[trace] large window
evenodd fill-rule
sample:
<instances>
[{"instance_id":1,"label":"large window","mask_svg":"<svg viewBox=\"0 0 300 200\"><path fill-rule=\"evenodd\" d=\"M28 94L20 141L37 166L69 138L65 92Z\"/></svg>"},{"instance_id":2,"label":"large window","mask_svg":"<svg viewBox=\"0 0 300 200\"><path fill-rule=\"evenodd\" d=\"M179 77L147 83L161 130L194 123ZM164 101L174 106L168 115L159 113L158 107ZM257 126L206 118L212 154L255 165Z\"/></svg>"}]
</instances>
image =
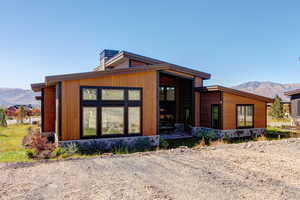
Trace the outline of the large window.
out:
<instances>
[{"instance_id":1,"label":"large window","mask_svg":"<svg viewBox=\"0 0 300 200\"><path fill-rule=\"evenodd\" d=\"M252 104L246 104L244 105L237 105L237 128L253 128L254 126L254 105Z\"/></svg>"},{"instance_id":2,"label":"large window","mask_svg":"<svg viewBox=\"0 0 300 200\"><path fill-rule=\"evenodd\" d=\"M142 126L142 88L107 87L81 87L81 137L86 138L124 136L139 135L141 134Z\"/></svg>"}]
</instances>

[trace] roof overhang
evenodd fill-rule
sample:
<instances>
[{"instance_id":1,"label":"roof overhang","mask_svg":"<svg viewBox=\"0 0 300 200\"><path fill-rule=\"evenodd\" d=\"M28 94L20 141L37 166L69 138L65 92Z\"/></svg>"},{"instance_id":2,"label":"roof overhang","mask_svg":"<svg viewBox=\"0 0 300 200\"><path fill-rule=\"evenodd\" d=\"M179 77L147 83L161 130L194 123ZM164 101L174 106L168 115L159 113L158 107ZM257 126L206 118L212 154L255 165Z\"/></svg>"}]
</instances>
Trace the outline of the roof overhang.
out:
<instances>
[{"instance_id":1,"label":"roof overhang","mask_svg":"<svg viewBox=\"0 0 300 200\"><path fill-rule=\"evenodd\" d=\"M177 66L169 65L161 64L163 65L150 65L138 67L123 68L117 69L113 69L102 71L96 71L81 73L66 74L60 75L50 76L46 76L45 80L46 86L54 85L58 82L66 80L77 80L89 78L96 78L106 76L120 75L121 74L136 73L150 71L162 71L166 70L184 73L185 74L194 76L207 78L211 76L210 75L205 73Z\"/></svg>"},{"instance_id":2,"label":"roof overhang","mask_svg":"<svg viewBox=\"0 0 300 200\"><path fill-rule=\"evenodd\" d=\"M273 103L274 101L274 99L262 96L247 92L234 89L221 86L218 85L214 86L200 87L196 88L197 91L204 92L221 91L229 93L236 95L253 99L261 101L268 103Z\"/></svg>"},{"instance_id":3,"label":"roof overhang","mask_svg":"<svg viewBox=\"0 0 300 200\"><path fill-rule=\"evenodd\" d=\"M204 79L210 79L211 75L207 73L196 70L195 70L177 65L159 60L144 56L140 55L125 51L121 51L113 57L107 61L106 61L105 65L106 67L117 63L122 62L123 59L126 58L132 59L147 63L151 65L163 65L172 67L182 71L185 72L193 73L194 76L196 76L200 77Z\"/></svg>"},{"instance_id":4,"label":"roof overhang","mask_svg":"<svg viewBox=\"0 0 300 200\"><path fill-rule=\"evenodd\" d=\"M44 87L45 89L46 85L45 83L34 83L32 84L31 85L31 89L35 92L40 92Z\"/></svg>"},{"instance_id":5,"label":"roof overhang","mask_svg":"<svg viewBox=\"0 0 300 200\"><path fill-rule=\"evenodd\" d=\"M290 96L298 94L300 94L300 89L294 89L296 90L291 90L283 93L287 96Z\"/></svg>"}]
</instances>

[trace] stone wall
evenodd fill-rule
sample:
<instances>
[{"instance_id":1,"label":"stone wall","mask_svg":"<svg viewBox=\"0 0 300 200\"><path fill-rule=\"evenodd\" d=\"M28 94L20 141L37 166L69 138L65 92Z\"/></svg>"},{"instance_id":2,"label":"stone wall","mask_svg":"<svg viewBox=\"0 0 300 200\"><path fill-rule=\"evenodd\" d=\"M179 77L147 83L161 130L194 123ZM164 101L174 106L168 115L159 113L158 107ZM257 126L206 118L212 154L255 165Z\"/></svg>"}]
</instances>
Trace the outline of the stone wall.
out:
<instances>
[{"instance_id":1,"label":"stone wall","mask_svg":"<svg viewBox=\"0 0 300 200\"><path fill-rule=\"evenodd\" d=\"M159 135L155 135L157 136L140 136L128 137L108 138L86 139L77 140L61 141L59 142L60 146L66 147L67 146L71 144L75 144L79 146L82 150L99 149L99 150L108 151L112 150L116 148L121 148L125 147L129 149L141 149L146 148L157 147L159 144Z\"/></svg>"},{"instance_id":2,"label":"stone wall","mask_svg":"<svg viewBox=\"0 0 300 200\"><path fill-rule=\"evenodd\" d=\"M207 133L213 131L216 135L216 137L220 139L229 138L248 137L256 137L261 135L265 132L265 128L258 128L240 129L222 130L209 128L203 127L193 127L192 131L192 135L196 137L201 137L202 132L203 133Z\"/></svg>"}]
</instances>

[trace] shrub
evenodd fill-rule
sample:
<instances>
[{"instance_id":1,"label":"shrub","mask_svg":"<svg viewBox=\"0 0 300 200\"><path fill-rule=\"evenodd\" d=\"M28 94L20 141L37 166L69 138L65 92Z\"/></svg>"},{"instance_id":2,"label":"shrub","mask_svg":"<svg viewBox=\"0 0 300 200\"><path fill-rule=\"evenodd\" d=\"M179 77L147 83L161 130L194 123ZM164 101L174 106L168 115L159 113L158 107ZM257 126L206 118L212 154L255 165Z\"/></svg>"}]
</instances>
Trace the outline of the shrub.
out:
<instances>
[{"instance_id":1,"label":"shrub","mask_svg":"<svg viewBox=\"0 0 300 200\"><path fill-rule=\"evenodd\" d=\"M160 148L167 149L169 146L168 140L167 142L165 139L160 138L159 145Z\"/></svg>"},{"instance_id":2,"label":"shrub","mask_svg":"<svg viewBox=\"0 0 300 200\"><path fill-rule=\"evenodd\" d=\"M42 136L41 134L36 132L32 134L26 147L30 149L27 154L29 158L46 159L53 157L52 151L53 152L56 148L56 144L54 143L49 142L47 137ZM37 153L32 153L34 151Z\"/></svg>"},{"instance_id":3,"label":"shrub","mask_svg":"<svg viewBox=\"0 0 300 200\"><path fill-rule=\"evenodd\" d=\"M37 157L38 153L35 149L27 149L26 152L27 157L31 159L32 159Z\"/></svg>"}]
</instances>

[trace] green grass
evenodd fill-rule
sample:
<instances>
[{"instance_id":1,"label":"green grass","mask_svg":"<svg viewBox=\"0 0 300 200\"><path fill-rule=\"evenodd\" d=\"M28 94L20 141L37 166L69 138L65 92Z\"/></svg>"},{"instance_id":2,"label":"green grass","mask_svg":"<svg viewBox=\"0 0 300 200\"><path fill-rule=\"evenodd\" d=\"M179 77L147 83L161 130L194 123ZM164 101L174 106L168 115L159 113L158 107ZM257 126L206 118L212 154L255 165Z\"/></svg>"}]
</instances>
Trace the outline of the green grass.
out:
<instances>
[{"instance_id":1,"label":"green grass","mask_svg":"<svg viewBox=\"0 0 300 200\"><path fill-rule=\"evenodd\" d=\"M22 146L22 140L25 135L27 135L27 131L30 126L28 125L11 125L13 126L4 127L0 127L0 162L15 162L30 161L30 160L26 155L26 151Z\"/></svg>"}]
</instances>

